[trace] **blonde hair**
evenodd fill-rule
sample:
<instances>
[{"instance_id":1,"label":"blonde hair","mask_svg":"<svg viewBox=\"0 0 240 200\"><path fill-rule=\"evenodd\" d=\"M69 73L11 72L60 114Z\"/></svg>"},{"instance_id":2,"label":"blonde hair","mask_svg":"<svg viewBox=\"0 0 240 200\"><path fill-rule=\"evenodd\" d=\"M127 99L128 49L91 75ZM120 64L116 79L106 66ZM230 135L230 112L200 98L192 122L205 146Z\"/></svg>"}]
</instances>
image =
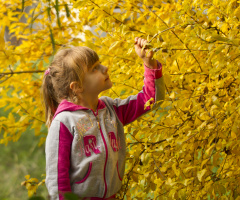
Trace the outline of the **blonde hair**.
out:
<instances>
[{"instance_id":1,"label":"blonde hair","mask_svg":"<svg viewBox=\"0 0 240 200\"><path fill-rule=\"evenodd\" d=\"M97 53L91 49L87 47L71 47L73 48L62 49L58 51L49 67L49 73L44 74L42 85L42 93L45 110L45 117L47 126L50 126L53 117L55 113L60 102L64 99L70 100L74 98L74 94L70 87L70 82L77 82L80 87L82 86L82 82L84 77L84 73L96 63L99 59Z\"/></svg>"}]
</instances>

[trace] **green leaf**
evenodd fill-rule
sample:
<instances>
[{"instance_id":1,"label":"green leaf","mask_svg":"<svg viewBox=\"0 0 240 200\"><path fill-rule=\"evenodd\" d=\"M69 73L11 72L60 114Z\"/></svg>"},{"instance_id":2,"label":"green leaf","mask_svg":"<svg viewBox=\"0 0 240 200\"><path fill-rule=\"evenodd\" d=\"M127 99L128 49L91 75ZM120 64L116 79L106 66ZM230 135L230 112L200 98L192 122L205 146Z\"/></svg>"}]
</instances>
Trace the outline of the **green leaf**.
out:
<instances>
[{"instance_id":1,"label":"green leaf","mask_svg":"<svg viewBox=\"0 0 240 200\"><path fill-rule=\"evenodd\" d=\"M220 168L215 166L212 170L213 173L216 173L218 170Z\"/></svg>"}]
</instances>

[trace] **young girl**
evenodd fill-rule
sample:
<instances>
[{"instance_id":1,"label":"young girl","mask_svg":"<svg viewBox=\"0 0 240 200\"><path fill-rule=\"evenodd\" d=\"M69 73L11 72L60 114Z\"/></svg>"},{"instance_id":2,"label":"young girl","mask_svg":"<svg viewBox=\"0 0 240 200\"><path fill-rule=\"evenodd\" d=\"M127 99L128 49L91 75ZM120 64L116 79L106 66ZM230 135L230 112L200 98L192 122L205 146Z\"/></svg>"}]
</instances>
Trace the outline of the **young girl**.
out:
<instances>
[{"instance_id":1,"label":"young girl","mask_svg":"<svg viewBox=\"0 0 240 200\"><path fill-rule=\"evenodd\" d=\"M99 93L112 87L112 84L108 74L108 68L102 65L96 52L86 47L77 47L61 50L55 55L54 59L49 68L45 73L42 87L46 113L46 119L49 130L46 142L46 183L51 199L63 199L64 193L71 192L84 199L114 199L115 195L121 187L125 166L126 145L123 126L133 121L146 112L151 108L144 109L144 104L152 97L155 102L164 99L164 84L162 76L162 68L160 63L153 58L153 52L142 51L142 47L146 44L146 40L139 38L135 38L135 49L137 54L143 61L145 70L144 77L144 85L143 90L136 95L130 96L124 100L105 97L98 98Z\"/></svg>"}]
</instances>

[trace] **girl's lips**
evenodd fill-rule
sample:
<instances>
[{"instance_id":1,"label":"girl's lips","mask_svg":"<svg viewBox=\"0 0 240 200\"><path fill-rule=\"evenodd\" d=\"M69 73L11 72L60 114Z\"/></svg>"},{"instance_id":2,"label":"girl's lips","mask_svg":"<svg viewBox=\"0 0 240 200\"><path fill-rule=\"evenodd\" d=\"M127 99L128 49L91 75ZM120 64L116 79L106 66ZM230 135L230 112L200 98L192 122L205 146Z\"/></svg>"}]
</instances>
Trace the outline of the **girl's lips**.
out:
<instances>
[{"instance_id":1,"label":"girl's lips","mask_svg":"<svg viewBox=\"0 0 240 200\"><path fill-rule=\"evenodd\" d=\"M105 80L105 81L109 79L109 75Z\"/></svg>"}]
</instances>

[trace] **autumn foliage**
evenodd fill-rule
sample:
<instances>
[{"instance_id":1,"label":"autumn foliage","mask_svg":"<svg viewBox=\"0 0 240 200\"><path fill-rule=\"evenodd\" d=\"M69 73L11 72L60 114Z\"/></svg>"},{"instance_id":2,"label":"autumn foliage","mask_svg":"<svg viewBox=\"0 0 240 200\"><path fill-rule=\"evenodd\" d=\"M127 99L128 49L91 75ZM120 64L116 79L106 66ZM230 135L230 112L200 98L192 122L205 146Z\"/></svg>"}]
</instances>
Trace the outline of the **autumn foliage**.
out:
<instances>
[{"instance_id":1,"label":"autumn foliage","mask_svg":"<svg viewBox=\"0 0 240 200\"><path fill-rule=\"evenodd\" d=\"M166 98L161 107L125 127L127 146L126 167L122 190L117 194L120 199L240 199L240 94L239 90L240 80L239 66L240 62L240 13L239 0L200 0L196 1L186 0L138 0L80 0L72 1L68 0L18 1L6 1L2 0L0 10L1 37L0 42L0 89L1 93L0 106L7 110L12 109L8 117L0 117L0 143L7 145L10 141L17 142L27 127L35 128L35 133L40 145L44 144L46 133L44 122L44 115L39 90L43 74L56 51L63 46L87 46L95 50L99 55L102 63L109 67L110 74L113 85L112 89L103 93L113 98L125 98L130 95L138 93L142 89L143 81L143 65L134 50L134 37L140 37L147 38L151 42L156 58L162 63L166 88ZM15 38L19 45L4 40L4 32L8 26L10 35ZM24 15L26 19L25 24L19 21ZM35 188L29 188L34 192L38 186L36 181ZM30 11L26 12L27 6L32 6Z\"/></svg>"}]
</instances>

